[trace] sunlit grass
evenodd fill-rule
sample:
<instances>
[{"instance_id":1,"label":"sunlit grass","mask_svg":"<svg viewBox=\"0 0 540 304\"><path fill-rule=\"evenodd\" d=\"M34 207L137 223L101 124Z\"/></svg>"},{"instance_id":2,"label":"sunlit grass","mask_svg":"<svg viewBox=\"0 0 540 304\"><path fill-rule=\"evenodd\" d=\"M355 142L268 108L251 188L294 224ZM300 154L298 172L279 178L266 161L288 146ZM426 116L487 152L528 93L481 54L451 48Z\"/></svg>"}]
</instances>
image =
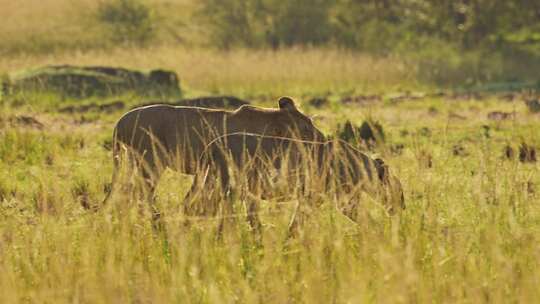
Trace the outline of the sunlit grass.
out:
<instances>
[{"instance_id":1,"label":"sunlit grass","mask_svg":"<svg viewBox=\"0 0 540 304\"><path fill-rule=\"evenodd\" d=\"M183 197L190 185L190 178L171 171L164 176L159 186L157 203L163 213L167 233L153 231L149 209L141 202L134 201L124 187L120 187L107 207L95 213L81 208L83 200L100 203L112 171L110 152L103 147L120 112L106 115L97 113L98 122L78 124L76 116L35 111L7 105L1 120L18 115L31 115L44 124L43 130L23 125L5 125L0 131L0 272L0 301L4 303L25 302L270 302L337 303L456 302L534 302L539 296L538 287L540 208L538 195L539 165L503 159L503 147L508 142L517 144L523 140L538 147L540 138L534 127L538 118L527 113L521 102L509 103L494 99L487 101L449 101L442 98L391 104L382 102L367 109L356 106L337 106L330 111L304 106L304 110L321 115L316 121L329 133L346 118L358 123L368 114L382 121L390 145L403 142L405 148L400 155L383 152L383 156L403 182L408 208L399 216L388 218L381 214L375 202L364 202L358 225L351 223L327 202L308 219L299 238L286 241L287 228L295 202L262 206L263 242L258 244L241 215L222 240L216 241L217 218L200 218L189 227L184 226L181 210ZM486 120L487 113L494 110L511 111L519 112L516 120L496 123ZM454 144L462 144L467 152L464 156L453 155ZM433 162L430 169L422 159L422 153L431 154ZM466 120L452 118L451 113L462 115ZM491 127L488 138L482 125Z\"/></svg>"},{"instance_id":2,"label":"sunlit grass","mask_svg":"<svg viewBox=\"0 0 540 304\"><path fill-rule=\"evenodd\" d=\"M62 114L57 111L64 106L123 100L126 109L146 101L128 94L111 99L65 100L51 94L0 97L0 303L148 303L535 303L540 296L540 164L505 159L504 148L509 144L516 148L522 141L539 148L538 115L529 114L520 97L511 102L494 96L479 100L463 100L446 96L414 100L392 101L386 98L372 104L341 104L341 97L365 94L388 95L409 90L413 92L436 90L416 80L415 65L393 57L382 58L332 48L324 49L245 50L217 51L171 41L161 26L157 44L144 49L111 46L92 17L97 1L46 0L37 2L0 0L0 75L49 64L101 65L143 69L165 68L177 71L186 97L214 94L236 95L253 101L256 105L275 106L277 96L292 95L317 126L330 136L348 119L359 125L367 116L382 123L388 143L378 153L402 181L407 208L402 214L386 218L375 201L363 201L358 225L336 211L330 199L312 213L296 239L285 238L295 202L262 203L260 215L263 224L262 243L258 242L240 213L221 241L215 239L219 218L191 218L191 226L186 226L182 210L183 197L189 189L193 178L167 169L158 186L156 203L162 212L166 233L153 230L149 207L129 193L129 176L122 180L108 205L96 212L85 210L83 204L100 204L111 182L112 164L110 145L114 124L124 112ZM194 2L152 0L157 13L179 16L165 26L179 26L191 12ZM515 119L494 122L486 117L490 111L517 112ZM311 97L328 95L329 105L317 108L308 104ZM16 120L22 115L39 121L38 125ZM201 34L191 29L184 29L187 36ZM394 148L400 144L404 147L400 154Z\"/></svg>"},{"instance_id":3,"label":"sunlit grass","mask_svg":"<svg viewBox=\"0 0 540 304\"><path fill-rule=\"evenodd\" d=\"M112 50L94 51L31 56L17 56L0 60L0 71L7 73L31 67L53 64L98 65L119 66L138 69L147 69L164 68L176 71L180 78L181 86L189 88L188 92L234 94L242 96L261 96L268 101L282 95L325 94L333 91L345 94L355 92L380 92L384 89L395 91L421 87L414 80L414 76L404 63L397 59L390 58L378 59L368 55L333 49L304 49L300 48L277 51L257 51L239 50L227 52L193 48L163 46L146 49L132 49L120 48Z\"/></svg>"}]
</instances>

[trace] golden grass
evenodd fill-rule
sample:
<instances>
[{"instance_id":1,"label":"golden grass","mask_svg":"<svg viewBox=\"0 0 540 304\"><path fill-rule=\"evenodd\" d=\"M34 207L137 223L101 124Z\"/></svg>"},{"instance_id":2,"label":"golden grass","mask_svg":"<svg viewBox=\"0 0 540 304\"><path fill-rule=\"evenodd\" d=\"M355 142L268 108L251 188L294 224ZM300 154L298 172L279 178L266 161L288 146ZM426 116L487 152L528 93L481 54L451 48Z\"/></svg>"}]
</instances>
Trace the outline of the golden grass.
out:
<instances>
[{"instance_id":1,"label":"golden grass","mask_svg":"<svg viewBox=\"0 0 540 304\"><path fill-rule=\"evenodd\" d=\"M481 303L534 302L538 297L539 268L540 178L538 163L525 164L500 158L505 142L519 143L522 138L532 145L540 145L540 138L534 127L538 118L527 113L521 102L509 103L495 99L484 101L428 100L389 104L379 103L370 108L371 115L382 119L390 146L401 142L406 147L402 155L384 154L385 159L401 179L406 193L407 210L401 215L390 219L384 216L375 202L364 201L359 225L352 224L328 204L315 211L304 227L304 235L286 245L285 235L293 204L262 205L261 217L264 227L262 246L254 240L241 215L236 226L226 231L225 241L215 242L216 218L202 218L189 229L182 225L181 204L190 180L169 171L159 185L157 202L164 214L168 234L159 234L152 230L149 214L141 214L137 205L121 187L107 208L97 213L84 211L80 205L83 198L97 203L104 197L103 186L109 181L111 169L110 153L102 148L103 141L110 137L113 122L121 113L99 117L99 125L74 124L76 117L67 115L30 113L23 108L6 107L1 115L4 122L13 114L33 115L45 124L43 131L21 126L0 129L0 303L32 302L82 302L89 303L120 302L193 303L252 302L278 303L289 302L312 303L427 303ZM358 122L366 113L361 107L342 106L318 111L331 130L346 117ZM517 120L494 123L486 120L486 114L492 110L518 111ZM454 144L463 145L469 155L456 156L451 152ZM433 156L433 168L426 167L422 152ZM490 138L484 136L482 125L490 125ZM465 120L451 118L451 112L464 116ZM420 131L424 126L431 130L431 136ZM428 112L428 106L438 110Z\"/></svg>"},{"instance_id":2,"label":"golden grass","mask_svg":"<svg viewBox=\"0 0 540 304\"><path fill-rule=\"evenodd\" d=\"M96 1L72 1L56 0L34 1L30 0L16 1L10 1L0 0L0 23L1 27L0 32L0 54L9 53L21 53L31 51L47 53L57 48L80 45L88 45L91 40L97 41L103 35L103 30L92 18L91 13L96 6Z\"/></svg>"},{"instance_id":3,"label":"golden grass","mask_svg":"<svg viewBox=\"0 0 540 304\"><path fill-rule=\"evenodd\" d=\"M264 95L269 93L273 96L309 93L314 94L333 92L345 92L355 90L359 92L381 92L383 88L393 90L417 86L405 64L396 59L377 59L372 56L333 49L290 49L278 51L258 51L238 50L230 52L216 51L205 49L162 46L145 49L121 49L13 57L0 59L0 70L5 73L21 69L51 64L95 65L121 66L138 69L151 69L160 67L175 70L179 75L182 85L193 91L245 95L255 94Z\"/></svg>"},{"instance_id":4,"label":"golden grass","mask_svg":"<svg viewBox=\"0 0 540 304\"><path fill-rule=\"evenodd\" d=\"M15 53L0 57L0 74L47 64L108 65L147 69L162 67L177 71L188 96L212 93L233 94L274 102L277 95L296 95L301 102L314 95L331 94L330 106L316 109L303 104L303 111L318 115L314 122L329 134L347 118L358 124L366 115L382 121L389 146L404 144L403 154L380 152L403 183L407 208L401 215L389 219L381 213L376 201L363 201L360 224L354 225L331 207L331 199L311 216L300 237L286 244L285 235L293 204L283 203L262 205L263 243L257 243L241 217L219 243L214 238L218 218L202 218L189 229L182 225L181 204L192 179L168 170L159 185L157 203L163 212L167 233L156 233L151 226L150 215L121 186L108 207L94 214L81 208L81 201L100 203L112 171L111 154L104 147L121 112L105 115L100 113L60 114L55 112L60 101L52 97L30 96L26 99L2 99L0 115L0 303L232 303L535 303L540 295L540 165L502 159L505 144L517 145L522 141L539 148L538 115L529 114L521 101L507 102L494 97L486 100L429 99L396 103L380 102L369 106L339 104L339 95L393 91L407 88L418 89L412 68L393 58L378 59L371 56L332 49L289 49L276 52L238 50L227 52L164 44L146 49L113 48L78 51L71 49L37 54ZM53 44L79 39L85 43L100 35L100 30L84 26L97 2L60 0L26 1L0 0L0 47L30 43L31 37L54 37ZM493 123L486 118L488 111L517 111L517 119ZM15 115L33 116L44 124L43 129L10 122ZM153 1L158 7L168 8L171 15L178 7L191 8L193 1ZM453 155L456 144L465 148L465 156ZM430 154L434 166L427 168L425 158ZM125 100L130 106L138 101Z\"/></svg>"},{"instance_id":5,"label":"golden grass","mask_svg":"<svg viewBox=\"0 0 540 304\"><path fill-rule=\"evenodd\" d=\"M205 41L204 35L191 16L198 3L191 0L175 1L153 0L149 2L156 19L156 41L149 48L141 49L110 46L107 34L107 28L98 22L96 15L97 1L46 0L37 2L28 0L18 1L0 0L0 73L7 73L30 67L53 64L108 65L147 69L162 67L175 70L179 73L182 83L194 91L243 95L268 95L302 94L306 93L319 94L329 91L381 91L389 88L393 89L418 87L413 70L397 58L375 58L370 55L335 49L319 49L301 48L272 51L237 50L229 52L208 49L198 46Z\"/></svg>"}]
</instances>

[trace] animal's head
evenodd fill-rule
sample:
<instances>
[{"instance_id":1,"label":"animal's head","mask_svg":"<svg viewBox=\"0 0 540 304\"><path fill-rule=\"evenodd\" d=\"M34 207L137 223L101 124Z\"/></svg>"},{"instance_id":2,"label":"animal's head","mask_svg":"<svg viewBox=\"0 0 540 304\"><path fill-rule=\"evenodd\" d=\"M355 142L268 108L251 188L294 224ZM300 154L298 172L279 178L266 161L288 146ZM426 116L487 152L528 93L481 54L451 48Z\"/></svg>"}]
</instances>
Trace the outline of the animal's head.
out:
<instances>
[{"instance_id":1,"label":"animal's head","mask_svg":"<svg viewBox=\"0 0 540 304\"><path fill-rule=\"evenodd\" d=\"M320 141L326 140L323 134L313 123L312 119L303 113L299 111L294 102L290 97L281 97L278 101L279 110L274 112L272 124L269 126L274 130L270 130L272 136L299 138L307 140Z\"/></svg>"},{"instance_id":2,"label":"animal's head","mask_svg":"<svg viewBox=\"0 0 540 304\"><path fill-rule=\"evenodd\" d=\"M300 112L291 98L287 97L281 97L278 102L278 109L265 109L247 105L240 107L236 112L237 117L235 121L235 128L237 131L244 130L253 133L280 137L295 138L312 141L324 141L325 138L322 132L315 127L311 118Z\"/></svg>"}]
</instances>

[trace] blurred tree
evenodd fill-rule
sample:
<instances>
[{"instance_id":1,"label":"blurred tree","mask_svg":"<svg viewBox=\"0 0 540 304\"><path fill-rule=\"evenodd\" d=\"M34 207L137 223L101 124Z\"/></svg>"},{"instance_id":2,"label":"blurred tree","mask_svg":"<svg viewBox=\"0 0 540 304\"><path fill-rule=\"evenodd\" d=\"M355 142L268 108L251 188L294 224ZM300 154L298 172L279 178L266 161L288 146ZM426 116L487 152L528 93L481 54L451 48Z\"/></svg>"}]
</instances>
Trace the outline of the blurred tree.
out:
<instances>
[{"instance_id":1,"label":"blurred tree","mask_svg":"<svg viewBox=\"0 0 540 304\"><path fill-rule=\"evenodd\" d=\"M142 2L138 0L110 0L101 2L98 8L98 19L108 25L114 42L142 45L146 44L153 38L154 28L153 20L150 8Z\"/></svg>"},{"instance_id":2,"label":"blurred tree","mask_svg":"<svg viewBox=\"0 0 540 304\"><path fill-rule=\"evenodd\" d=\"M226 48L237 45L251 47L274 47L297 45L318 45L331 43L351 48L384 53L389 52L404 45L414 45L427 38L431 38L449 43L465 49L473 49L480 46L499 46L503 43L540 41L540 1L520 0L516 1L496 0L306 0L202 0L200 16L203 16L210 30L212 40L217 46Z\"/></svg>"},{"instance_id":3,"label":"blurred tree","mask_svg":"<svg viewBox=\"0 0 540 304\"><path fill-rule=\"evenodd\" d=\"M289 1L273 0L203 0L199 14L210 29L212 41L219 47L226 48L236 45L251 47L261 47L270 46L274 48L281 46L288 46L302 44L318 45L330 41L331 27L329 23L329 12L333 5L333 0L293 0Z\"/></svg>"}]
</instances>

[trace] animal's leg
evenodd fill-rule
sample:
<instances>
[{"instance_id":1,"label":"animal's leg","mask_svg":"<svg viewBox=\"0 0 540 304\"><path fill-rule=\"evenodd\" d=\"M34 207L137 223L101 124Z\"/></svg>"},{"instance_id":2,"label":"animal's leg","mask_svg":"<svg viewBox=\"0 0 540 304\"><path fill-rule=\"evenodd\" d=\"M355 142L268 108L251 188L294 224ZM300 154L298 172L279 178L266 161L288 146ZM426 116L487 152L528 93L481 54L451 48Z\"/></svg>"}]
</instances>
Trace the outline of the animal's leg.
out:
<instances>
[{"instance_id":1,"label":"animal's leg","mask_svg":"<svg viewBox=\"0 0 540 304\"><path fill-rule=\"evenodd\" d=\"M292 215L289 223L287 235L287 239L293 238L298 236L300 227L304 224L306 217L306 212L305 207L302 201L303 200L298 200Z\"/></svg>"},{"instance_id":2,"label":"animal's leg","mask_svg":"<svg viewBox=\"0 0 540 304\"><path fill-rule=\"evenodd\" d=\"M358 200L354 199L350 199L347 203L346 202L342 208L340 208L341 213L347 217L351 220L356 223L358 223L358 210L359 204Z\"/></svg>"},{"instance_id":3,"label":"animal's leg","mask_svg":"<svg viewBox=\"0 0 540 304\"><path fill-rule=\"evenodd\" d=\"M358 224L360 219L359 217L363 214L359 214L359 210L360 204L364 201L366 193L375 193L378 189L369 188L373 185L360 184L355 186L351 186L350 184L344 183L336 186L336 191L334 195L335 208L350 220Z\"/></svg>"},{"instance_id":4,"label":"animal's leg","mask_svg":"<svg viewBox=\"0 0 540 304\"><path fill-rule=\"evenodd\" d=\"M251 230L255 233L257 240L261 241L262 233L262 225L259 218L259 207L262 195L265 191L265 184L267 176L263 176L260 172L254 172L244 169L243 175L245 179L242 191L242 200L245 204L246 218Z\"/></svg>"},{"instance_id":5,"label":"animal's leg","mask_svg":"<svg viewBox=\"0 0 540 304\"><path fill-rule=\"evenodd\" d=\"M214 187L215 187L213 201L215 210L221 210L220 221L218 229L218 239L222 237L226 224L231 224L234 220L234 211L235 191L233 191L231 183L231 177L229 174L227 157L220 148L212 151L212 165L211 173L219 178L212 178Z\"/></svg>"},{"instance_id":6,"label":"animal's leg","mask_svg":"<svg viewBox=\"0 0 540 304\"><path fill-rule=\"evenodd\" d=\"M148 172L143 171L141 175L141 179L140 181L138 191L139 189L139 196L142 200L150 203L150 205L154 203L156 198L155 193L156 188L157 184L157 180L154 175Z\"/></svg>"},{"instance_id":7,"label":"animal's leg","mask_svg":"<svg viewBox=\"0 0 540 304\"><path fill-rule=\"evenodd\" d=\"M216 208L221 209L220 220L218 230L218 239L221 239L226 226L232 226L235 220L234 202L238 200L237 196L237 192L230 187L228 176L226 176L227 180L225 181L222 179L220 184L218 184L221 190L216 192L218 196L214 198L216 204ZM242 191L240 194L240 199L245 196Z\"/></svg>"},{"instance_id":8,"label":"animal's leg","mask_svg":"<svg viewBox=\"0 0 540 304\"><path fill-rule=\"evenodd\" d=\"M389 214L392 215L406 209L404 195L402 186L399 180L394 176L389 178L387 184L386 182L388 200L390 205L387 209Z\"/></svg>"},{"instance_id":9,"label":"animal's leg","mask_svg":"<svg viewBox=\"0 0 540 304\"><path fill-rule=\"evenodd\" d=\"M298 236L300 228L301 228L309 216L313 208L319 208L324 202L325 198L319 193L315 193L312 191L307 191L304 189L302 189L304 195L299 196L289 224L288 231L288 238Z\"/></svg>"},{"instance_id":10,"label":"animal's leg","mask_svg":"<svg viewBox=\"0 0 540 304\"><path fill-rule=\"evenodd\" d=\"M156 230L163 230L162 214L157 206L156 201L155 189L157 184L156 179L147 172L143 171L142 174L141 179L138 185L137 194L138 198L143 202L139 206L141 213L144 213L144 209L147 209L150 213L151 217L152 225Z\"/></svg>"},{"instance_id":11,"label":"animal's leg","mask_svg":"<svg viewBox=\"0 0 540 304\"><path fill-rule=\"evenodd\" d=\"M184 200L182 206L183 207L184 223L185 226L190 226L190 221L189 217L201 214L195 209L200 209L200 205L203 204L204 198L204 194L209 192L213 191L212 187L212 183L209 182L209 177L208 177L210 170L207 168L196 173L191 187Z\"/></svg>"},{"instance_id":12,"label":"animal's leg","mask_svg":"<svg viewBox=\"0 0 540 304\"><path fill-rule=\"evenodd\" d=\"M164 224L162 220L162 214L156 203L156 195L155 191L163 168L161 164L156 164L153 155L149 154L145 154L143 159L139 164L139 168L141 171L138 187L138 196L142 201L147 202L151 213L152 226L157 230L162 231L164 228Z\"/></svg>"},{"instance_id":13,"label":"animal's leg","mask_svg":"<svg viewBox=\"0 0 540 304\"><path fill-rule=\"evenodd\" d=\"M111 197L113 193L115 187L118 181L117 181L120 168L122 161L122 157L127 155L121 155L127 152L126 146L124 145L118 140L117 128L116 126L113 132L112 150L113 170L110 187L107 192L99 208L105 206ZM95 212L98 208L96 205Z\"/></svg>"},{"instance_id":14,"label":"animal's leg","mask_svg":"<svg viewBox=\"0 0 540 304\"><path fill-rule=\"evenodd\" d=\"M100 206L95 205L90 207L93 211L97 211L101 208L106 205L112 196L115 186L118 181L117 182L118 171L120 170L119 165L119 156L113 154L113 171L111 179L111 183L109 188L106 193L104 198Z\"/></svg>"},{"instance_id":15,"label":"animal's leg","mask_svg":"<svg viewBox=\"0 0 540 304\"><path fill-rule=\"evenodd\" d=\"M226 229L226 226L230 226L235 218L233 218L234 214L233 201L230 199L224 199L222 203L221 204L221 211L217 234L217 239L222 239L224 230Z\"/></svg>"}]
</instances>

